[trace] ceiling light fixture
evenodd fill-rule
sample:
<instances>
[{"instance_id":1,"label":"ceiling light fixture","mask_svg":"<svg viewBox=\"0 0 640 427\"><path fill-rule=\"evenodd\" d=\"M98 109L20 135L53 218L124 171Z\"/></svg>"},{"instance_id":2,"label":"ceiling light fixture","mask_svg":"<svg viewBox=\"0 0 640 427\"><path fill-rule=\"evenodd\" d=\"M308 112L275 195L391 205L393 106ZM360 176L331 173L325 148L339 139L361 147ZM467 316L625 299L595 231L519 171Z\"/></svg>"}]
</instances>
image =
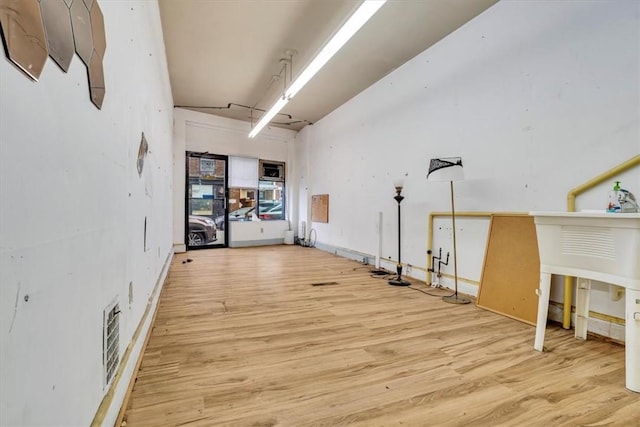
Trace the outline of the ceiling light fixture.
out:
<instances>
[{"instance_id":1,"label":"ceiling light fixture","mask_svg":"<svg viewBox=\"0 0 640 427\"><path fill-rule=\"evenodd\" d=\"M255 137L284 106L296 95L331 58L337 52L341 49L344 45L379 9L387 0L365 0L347 21L320 51L309 64L293 82L280 98L275 103L261 118L249 134L249 138Z\"/></svg>"}]
</instances>

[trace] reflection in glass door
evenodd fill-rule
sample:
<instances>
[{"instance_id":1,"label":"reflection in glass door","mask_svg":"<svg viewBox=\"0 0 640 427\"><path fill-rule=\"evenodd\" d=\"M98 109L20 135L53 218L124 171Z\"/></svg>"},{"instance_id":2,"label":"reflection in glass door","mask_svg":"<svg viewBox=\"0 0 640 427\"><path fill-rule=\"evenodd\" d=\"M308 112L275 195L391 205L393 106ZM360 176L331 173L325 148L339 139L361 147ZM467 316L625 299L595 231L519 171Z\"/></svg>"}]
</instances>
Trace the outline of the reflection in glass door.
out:
<instances>
[{"instance_id":1,"label":"reflection in glass door","mask_svg":"<svg viewBox=\"0 0 640 427\"><path fill-rule=\"evenodd\" d=\"M227 156L187 152L186 179L186 211L185 242L188 249L195 249L227 246L225 228L227 185Z\"/></svg>"}]
</instances>

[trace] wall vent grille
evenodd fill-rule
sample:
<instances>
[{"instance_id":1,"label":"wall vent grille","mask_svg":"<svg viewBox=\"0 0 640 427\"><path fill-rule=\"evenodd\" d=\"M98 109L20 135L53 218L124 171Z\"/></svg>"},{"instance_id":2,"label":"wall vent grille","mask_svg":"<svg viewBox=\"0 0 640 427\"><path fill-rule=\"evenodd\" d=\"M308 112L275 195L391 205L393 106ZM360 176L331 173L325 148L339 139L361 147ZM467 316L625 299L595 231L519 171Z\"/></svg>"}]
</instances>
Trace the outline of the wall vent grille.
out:
<instances>
[{"instance_id":1,"label":"wall vent grille","mask_svg":"<svg viewBox=\"0 0 640 427\"><path fill-rule=\"evenodd\" d=\"M105 388L110 385L119 363L120 350L119 335L119 320L120 310L118 302L112 302L104 311L103 334L103 360L105 379Z\"/></svg>"}]
</instances>

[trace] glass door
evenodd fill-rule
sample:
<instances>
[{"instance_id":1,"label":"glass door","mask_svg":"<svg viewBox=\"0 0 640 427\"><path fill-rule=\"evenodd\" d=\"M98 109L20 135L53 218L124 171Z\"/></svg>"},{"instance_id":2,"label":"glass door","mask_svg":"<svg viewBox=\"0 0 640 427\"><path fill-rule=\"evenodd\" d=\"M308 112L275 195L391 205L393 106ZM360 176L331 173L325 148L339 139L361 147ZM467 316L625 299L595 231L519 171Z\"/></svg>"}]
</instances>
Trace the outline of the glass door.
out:
<instances>
[{"instance_id":1,"label":"glass door","mask_svg":"<svg viewBox=\"0 0 640 427\"><path fill-rule=\"evenodd\" d=\"M226 221L227 197L227 156L216 155L205 153L199 153L187 152L185 206L186 210L185 241L188 250L227 246Z\"/></svg>"}]
</instances>

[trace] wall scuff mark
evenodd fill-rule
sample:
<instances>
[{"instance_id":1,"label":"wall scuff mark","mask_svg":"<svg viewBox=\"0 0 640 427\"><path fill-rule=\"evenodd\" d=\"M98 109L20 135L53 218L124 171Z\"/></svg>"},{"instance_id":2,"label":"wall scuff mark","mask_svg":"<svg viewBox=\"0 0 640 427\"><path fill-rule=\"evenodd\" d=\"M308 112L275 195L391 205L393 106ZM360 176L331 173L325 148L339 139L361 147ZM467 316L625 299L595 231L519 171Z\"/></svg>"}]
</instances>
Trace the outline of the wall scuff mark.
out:
<instances>
[{"instance_id":1,"label":"wall scuff mark","mask_svg":"<svg viewBox=\"0 0 640 427\"><path fill-rule=\"evenodd\" d=\"M145 158L148 152L148 143L145 137L144 132L142 132L137 159L137 168L139 176L141 177L143 171Z\"/></svg>"},{"instance_id":2,"label":"wall scuff mark","mask_svg":"<svg viewBox=\"0 0 640 427\"><path fill-rule=\"evenodd\" d=\"M18 281L18 289L17 289L15 301L14 306L14 310L9 330L9 334L11 333L13 328L18 308L18 303L21 285L20 281L19 283Z\"/></svg>"}]
</instances>

